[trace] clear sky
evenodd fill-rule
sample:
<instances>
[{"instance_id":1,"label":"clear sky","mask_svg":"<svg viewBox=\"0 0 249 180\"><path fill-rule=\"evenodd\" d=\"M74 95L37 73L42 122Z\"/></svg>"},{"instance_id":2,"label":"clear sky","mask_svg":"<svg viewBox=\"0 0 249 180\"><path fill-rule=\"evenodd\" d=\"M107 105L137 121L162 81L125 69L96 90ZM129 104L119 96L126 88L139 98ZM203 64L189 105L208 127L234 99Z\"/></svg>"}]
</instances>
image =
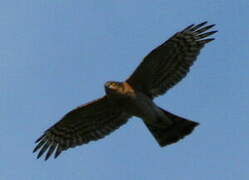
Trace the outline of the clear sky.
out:
<instances>
[{"instance_id":1,"label":"clear sky","mask_svg":"<svg viewBox=\"0 0 249 180\"><path fill-rule=\"evenodd\" d=\"M191 1L139 0L86 0L80 1L52 0L1 0L0 9L0 119L0 180L67 180L71 179L90 180L166 180L249 180L249 143L248 139L249 129L249 69L249 4L248 0L195 0ZM217 24L215 28L220 31L213 36L217 39L206 46L188 75L183 81L165 95L155 100L160 106L172 112L198 122L201 124L191 135L176 144L163 148L159 147L140 119L134 117L124 126L104 139L66 151L56 161L52 158L45 162L43 159L36 160L36 155L32 153L34 142L45 130L59 120L63 115L74 107L104 95L103 83L108 80L124 80L136 67L145 55L176 32L193 23L198 23L204 21Z\"/></svg>"}]
</instances>

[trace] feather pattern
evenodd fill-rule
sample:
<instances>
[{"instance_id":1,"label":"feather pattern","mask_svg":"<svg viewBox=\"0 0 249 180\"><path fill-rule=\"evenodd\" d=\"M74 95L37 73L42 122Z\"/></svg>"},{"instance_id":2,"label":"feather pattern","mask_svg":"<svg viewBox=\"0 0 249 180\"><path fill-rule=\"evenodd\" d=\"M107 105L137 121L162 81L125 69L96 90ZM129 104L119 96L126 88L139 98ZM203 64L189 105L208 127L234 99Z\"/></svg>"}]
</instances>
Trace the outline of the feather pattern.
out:
<instances>
[{"instance_id":1,"label":"feather pattern","mask_svg":"<svg viewBox=\"0 0 249 180\"><path fill-rule=\"evenodd\" d=\"M50 128L44 132L44 134L36 140L37 145L34 149L33 152L39 151L37 158L40 158L46 151L45 161L55 152L55 158L63 151L67 150L68 148L72 148L79 145L85 144L91 141L100 139L104 137L127 122L129 116L123 112L116 106L112 102L111 103L105 95L104 97L90 103L81 106L73 110L68 113L58 122Z\"/></svg>"},{"instance_id":2,"label":"feather pattern","mask_svg":"<svg viewBox=\"0 0 249 180\"><path fill-rule=\"evenodd\" d=\"M213 31L205 32L215 25L207 25L206 27L207 22L204 22L197 25L191 25L182 30L174 35L168 40L148 54L132 75L126 80L133 88L146 94L152 98L165 93L169 89L175 85L185 77L199 54L201 49L203 48L205 44L215 39L214 38L206 38L218 31Z\"/></svg>"}]
</instances>

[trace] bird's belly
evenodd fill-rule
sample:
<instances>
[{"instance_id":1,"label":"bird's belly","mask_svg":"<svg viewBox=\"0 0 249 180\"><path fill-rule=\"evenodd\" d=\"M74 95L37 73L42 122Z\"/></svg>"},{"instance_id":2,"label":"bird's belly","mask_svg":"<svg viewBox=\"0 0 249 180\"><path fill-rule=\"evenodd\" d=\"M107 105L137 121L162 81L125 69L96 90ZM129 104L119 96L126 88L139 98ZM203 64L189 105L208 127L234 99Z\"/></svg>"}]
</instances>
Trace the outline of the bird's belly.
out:
<instances>
[{"instance_id":1,"label":"bird's belly","mask_svg":"<svg viewBox=\"0 0 249 180\"><path fill-rule=\"evenodd\" d=\"M148 97L138 96L136 97L123 100L122 105L123 109L130 115L139 117L145 120L146 121L155 121L158 115L156 114L158 114L156 105Z\"/></svg>"}]
</instances>

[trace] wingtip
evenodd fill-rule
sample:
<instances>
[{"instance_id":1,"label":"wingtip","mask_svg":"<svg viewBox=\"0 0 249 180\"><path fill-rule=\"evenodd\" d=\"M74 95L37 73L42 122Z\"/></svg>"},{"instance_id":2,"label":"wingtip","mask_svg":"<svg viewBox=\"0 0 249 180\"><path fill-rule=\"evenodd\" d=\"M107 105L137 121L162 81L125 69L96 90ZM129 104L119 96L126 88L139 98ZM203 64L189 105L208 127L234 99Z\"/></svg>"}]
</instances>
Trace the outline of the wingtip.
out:
<instances>
[{"instance_id":1,"label":"wingtip","mask_svg":"<svg viewBox=\"0 0 249 180\"><path fill-rule=\"evenodd\" d=\"M197 25L202 26L208 23L208 21L204 21L199 24Z\"/></svg>"},{"instance_id":2,"label":"wingtip","mask_svg":"<svg viewBox=\"0 0 249 180\"><path fill-rule=\"evenodd\" d=\"M200 125L200 123L198 122L193 122L196 123L192 126L196 127Z\"/></svg>"},{"instance_id":3,"label":"wingtip","mask_svg":"<svg viewBox=\"0 0 249 180\"><path fill-rule=\"evenodd\" d=\"M202 22L198 24L192 24L187 27L183 30L183 32L186 31L195 31L202 27L208 23L208 21L203 21L205 22ZM211 24L213 25L209 25L203 28L206 28L204 29L208 28L208 29L214 26L216 24Z\"/></svg>"},{"instance_id":4,"label":"wingtip","mask_svg":"<svg viewBox=\"0 0 249 180\"><path fill-rule=\"evenodd\" d=\"M212 27L216 26L216 24L210 24L212 25L208 25Z\"/></svg>"},{"instance_id":5,"label":"wingtip","mask_svg":"<svg viewBox=\"0 0 249 180\"><path fill-rule=\"evenodd\" d=\"M54 159L55 159L61 154L62 150L58 147L54 155Z\"/></svg>"},{"instance_id":6,"label":"wingtip","mask_svg":"<svg viewBox=\"0 0 249 180\"><path fill-rule=\"evenodd\" d=\"M213 32L212 30L212 34L214 34L218 32L218 30L214 30Z\"/></svg>"},{"instance_id":7,"label":"wingtip","mask_svg":"<svg viewBox=\"0 0 249 180\"><path fill-rule=\"evenodd\" d=\"M40 151L37 156L36 158L38 159L42 156L43 152L41 151Z\"/></svg>"},{"instance_id":8,"label":"wingtip","mask_svg":"<svg viewBox=\"0 0 249 180\"><path fill-rule=\"evenodd\" d=\"M44 157L44 161L47 161L49 159L50 155L47 154L45 158Z\"/></svg>"},{"instance_id":9,"label":"wingtip","mask_svg":"<svg viewBox=\"0 0 249 180\"><path fill-rule=\"evenodd\" d=\"M36 152L38 148L36 147L35 147L32 152L33 153L35 153Z\"/></svg>"},{"instance_id":10,"label":"wingtip","mask_svg":"<svg viewBox=\"0 0 249 180\"><path fill-rule=\"evenodd\" d=\"M39 142L33 150L33 153L37 151L39 149L44 145L45 142L46 144L46 141L42 140L43 141L39 141Z\"/></svg>"},{"instance_id":11,"label":"wingtip","mask_svg":"<svg viewBox=\"0 0 249 180\"><path fill-rule=\"evenodd\" d=\"M44 138L45 134L44 134L38 138L35 142L36 143L37 143L42 139Z\"/></svg>"},{"instance_id":12,"label":"wingtip","mask_svg":"<svg viewBox=\"0 0 249 180\"><path fill-rule=\"evenodd\" d=\"M214 38L210 38L206 39L200 41L205 44L210 42L216 39Z\"/></svg>"},{"instance_id":13,"label":"wingtip","mask_svg":"<svg viewBox=\"0 0 249 180\"><path fill-rule=\"evenodd\" d=\"M210 29L216 25L214 24L212 24L204 27L206 31L207 30Z\"/></svg>"},{"instance_id":14,"label":"wingtip","mask_svg":"<svg viewBox=\"0 0 249 180\"><path fill-rule=\"evenodd\" d=\"M209 21L205 21L203 22L198 24L194 26L194 29L197 29L207 24L208 22Z\"/></svg>"},{"instance_id":15,"label":"wingtip","mask_svg":"<svg viewBox=\"0 0 249 180\"><path fill-rule=\"evenodd\" d=\"M195 24L192 24L188 26L184 29L182 30L185 31L186 31L192 28Z\"/></svg>"}]
</instances>

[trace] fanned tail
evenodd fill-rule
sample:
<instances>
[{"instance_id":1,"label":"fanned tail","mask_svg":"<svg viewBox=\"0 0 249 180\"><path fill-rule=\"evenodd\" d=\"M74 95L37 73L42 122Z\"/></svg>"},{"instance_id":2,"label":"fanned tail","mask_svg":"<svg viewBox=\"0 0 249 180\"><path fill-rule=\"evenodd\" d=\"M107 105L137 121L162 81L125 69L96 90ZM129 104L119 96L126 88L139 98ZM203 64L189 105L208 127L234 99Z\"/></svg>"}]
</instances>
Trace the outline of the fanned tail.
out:
<instances>
[{"instance_id":1,"label":"fanned tail","mask_svg":"<svg viewBox=\"0 0 249 180\"><path fill-rule=\"evenodd\" d=\"M172 120L172 124L170 125L167 123L163 124L161 121L160 124L152 123L154 124L145 123L147 127L157 141L161 147L163 147L170 144L175 143L186 136L190 134L191 134L195 127L199 125L199 123L192 121L186 119L175 115L162 109L161 109L165 114L165 115L168 119Z\"/></svg>"}]
</instances>

